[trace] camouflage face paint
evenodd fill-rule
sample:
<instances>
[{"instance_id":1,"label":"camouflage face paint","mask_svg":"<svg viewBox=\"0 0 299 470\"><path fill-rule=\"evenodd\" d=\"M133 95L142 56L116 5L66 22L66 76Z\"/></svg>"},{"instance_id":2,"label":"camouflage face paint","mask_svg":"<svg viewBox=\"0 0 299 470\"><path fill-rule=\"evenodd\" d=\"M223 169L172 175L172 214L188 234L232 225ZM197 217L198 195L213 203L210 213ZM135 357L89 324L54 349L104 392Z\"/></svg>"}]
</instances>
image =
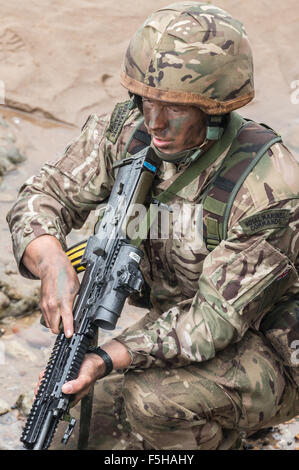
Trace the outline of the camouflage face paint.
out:
<instances>
[{"instance_id":1,"label":"camouflage face paint","mask_svg":"<svg viewBox=\"0 0 299 470\"><path fill-rule=\"evenodd\" d=\"M201 145L204 141L206 132L205 119L205 114L197 107L186 105L175 105L165 102L155 101L157 100L143 99L143 110L146 128L153 138L153 142L156 148L166 154L170 154L179 152Z\"/></svg>"}]
</instances>

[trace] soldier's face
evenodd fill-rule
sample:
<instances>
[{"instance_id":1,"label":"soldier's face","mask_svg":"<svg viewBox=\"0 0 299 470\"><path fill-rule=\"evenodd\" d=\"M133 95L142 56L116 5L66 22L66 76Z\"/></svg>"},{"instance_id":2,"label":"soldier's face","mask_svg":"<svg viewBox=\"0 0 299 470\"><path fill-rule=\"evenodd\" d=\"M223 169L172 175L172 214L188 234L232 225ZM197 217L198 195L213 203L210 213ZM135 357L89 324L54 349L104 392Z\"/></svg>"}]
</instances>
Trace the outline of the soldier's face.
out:
<instances>
[{"instance_id":1,"label":"soldier's face","mask_svg":"<svg viewBox=\"0 0 299 470\"><path fill-rule=\"evenodd\" d=\"M153 144L162 152L166 154L171 154L175 153L198 146L204 141L206 133L206 121L205 114L198 108L188 105L176 105L169 103L143 98L143 104L144 122L147 129L151 135Z\"/></svg>"}]
</instances>

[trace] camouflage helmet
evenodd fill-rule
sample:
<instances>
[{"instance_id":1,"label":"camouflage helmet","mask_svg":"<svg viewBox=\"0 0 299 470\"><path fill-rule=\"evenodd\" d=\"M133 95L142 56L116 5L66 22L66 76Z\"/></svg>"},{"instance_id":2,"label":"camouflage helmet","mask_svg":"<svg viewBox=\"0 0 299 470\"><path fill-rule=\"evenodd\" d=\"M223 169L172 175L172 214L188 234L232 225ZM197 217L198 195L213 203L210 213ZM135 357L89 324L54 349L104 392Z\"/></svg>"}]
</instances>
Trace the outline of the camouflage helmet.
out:
<instances>
[{"instance_id":1,"label":"camouflage helmet","mask_svg":"<svg viewBox=\"0 0 299 470\"><path fill-rule=\"evenodd\" d=\"M227 12L210 4L188 1L168 5L153 13L133 36L128 47L124 61L124 66L121 76L121 84L133 93L151 99L166 101L172 103L198 106L208 115L221 115L243 106L252 100L254 96L252 53L245 30L241 22L232 18Z\"/></svg>"}]
</instances>

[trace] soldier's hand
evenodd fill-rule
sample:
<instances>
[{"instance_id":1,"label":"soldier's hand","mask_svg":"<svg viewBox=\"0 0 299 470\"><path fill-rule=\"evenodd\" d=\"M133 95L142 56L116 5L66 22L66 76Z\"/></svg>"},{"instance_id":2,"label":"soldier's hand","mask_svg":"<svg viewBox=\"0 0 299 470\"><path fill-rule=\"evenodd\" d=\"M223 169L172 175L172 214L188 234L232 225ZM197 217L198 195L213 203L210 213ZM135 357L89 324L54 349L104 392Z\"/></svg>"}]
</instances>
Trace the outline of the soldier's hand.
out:
<instances>
[{"instance_id":1,"label":"soldier's hand","mask_svg":"<svg viewBox=\"0 0 299 470\"><path fill-rule=\"evenodd\" d=\"M85 357L82 363L77 379L65 383L62 388L63 393L76 395L73 402L72 400L72 407L79 402L89 391L94 382L104 376L106 371L106 367L102 358L96 354L92 353L88 353ZM101 346L109 355L112 361L114 369L125 369L131 364L131 357L126 346L116 340L112 340Z\"/></svg>"},{"instance_id":2,"label":"soldier's hand","mask_svg":"<svg viewBox=\"0 0 299 470\"><path fill-rule=\"evenodd\" d=\"M41 279L41 292L40 307L43 314L46 326L50 328L53 333L58 334L61 318L63 323L64 331L66 337L71 337L73 333L73 319L72 310L74 301L80 285L77 274L73 268L69 259L63 250L59 242L54 236L44 235L33 240L26 248L23 258L23 262L28 269L35 275Z\"/></svg>"},{"instance_id":3,"label":"soldier's hand","mask_svg":"<svg viewBox=\"0 0 299 470\"><path fill-rule=\"evenodd\" d=\"M100 379L105 373L105 365L102 359L96 354L91 353L86 355L81 365L79 373L78 378L74 380L68 382L62 386L62 392L66 394L71 394L75 395L75 396L71 403L71 406L75 406L85 395L87 395L91 387L92 387L96 380Z\"/></svg>"}]
</instances>

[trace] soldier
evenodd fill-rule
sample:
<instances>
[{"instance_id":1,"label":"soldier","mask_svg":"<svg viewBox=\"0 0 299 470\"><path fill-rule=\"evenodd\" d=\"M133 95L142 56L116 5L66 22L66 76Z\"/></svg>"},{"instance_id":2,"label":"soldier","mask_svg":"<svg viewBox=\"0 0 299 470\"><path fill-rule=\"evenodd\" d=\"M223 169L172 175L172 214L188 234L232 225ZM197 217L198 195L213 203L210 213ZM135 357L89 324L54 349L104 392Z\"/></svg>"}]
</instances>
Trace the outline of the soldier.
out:
<instances>
[{"instance_id":1,"label":"soldier","mask_svg":"<svg viewBox=\"0 0 299 470\"><path fill-rule=\"evenodd\" d=\"M186 1L162 8L151 15L133 37L126 53L121 82L130 92L131 99L117 105L110 118L92 115L84 126L81 135L68 147L60 160L44 165L39 175L26 182L8 216L16 259L23 276L41 278L41 308L47 326L57 334L61 317L66 337L72 337L72 304L80 283L65 251L65 237L72 228L80 228L90 212L109 196L115 176L112 166L114 162L134 153L150 143L163 162L153 189L155 195L172 187L172 204L203 203L204 212L204 244L186 238L146 239L143 243L142 271L150 290L150 311L141 321L101 347L107 354L103 358L93 353L86 356L77 379L64 385L63 392L76 394L76 402L83 397L93 383L113 367L125 370L123 392L127 417L134 431L141 435L150 449L236 449L241 431L251 433L295 416L299 410L296 365L292 348L298 329L296 319L299 284L298 279L299 169L296 161L276 133L266 126L242 118L236 111L254 98L252 55L246 33L242 24L224 11L210 4Z\"/></svg>"}]
</instances>

